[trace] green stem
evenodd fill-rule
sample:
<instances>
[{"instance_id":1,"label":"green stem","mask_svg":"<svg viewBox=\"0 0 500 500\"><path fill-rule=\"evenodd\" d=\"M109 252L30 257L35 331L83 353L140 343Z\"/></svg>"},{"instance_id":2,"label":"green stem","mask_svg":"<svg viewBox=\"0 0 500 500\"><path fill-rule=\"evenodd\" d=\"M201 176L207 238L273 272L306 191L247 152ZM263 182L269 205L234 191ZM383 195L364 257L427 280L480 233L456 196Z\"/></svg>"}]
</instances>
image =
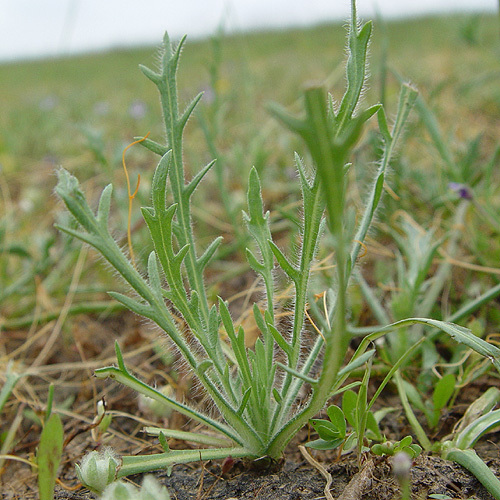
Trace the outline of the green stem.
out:
<instances>
[{"instance_id":1,"label":"green stem","mask_svg":"<svg viewBox=\"0 0 500 500\"><path fill-rule=\"evenodd\" d=\"M240 439L229 427L218 422L205 415L194 410L181 403L180 403L156 390L139 380L127 371L114 367L107 367L95 370L95 376L100 379L111 378L123 385L130 388L139 393L154 400L167 405L187 417L201 423L206 426L229 437L235 442L241 444Z\"/></svg>"},{"instance_id":2,"label":"green stem","mask_svg":"<svg viewBox=\"0 0 500 500\"><path fill-rule=\"evenodd\" d=\"M313 261L318 240L322 214L325 206L324 199L319 183L319 179L317 175L309 195L312 199L312 203L307 203L307 192L304 197L304 220L303 243L301 255L299 279L294 283L295 289L294 317L291 340L292 348L291 355L288 360L288 367L292 370L296 370L299 359L301 343L301 333L304 326L304 322L311 265ZM282 404L277 407L273 418L272 429L279 428L293 403L302 384L287 371L283 380L281 392ZM293 384L294 378L299 384Z\"/></svg>"},{"instance_id":3,"label":"green stem","mask_svg":"<svg viewBox=\"0 0 500 500\"><path fill-rule=\"evenodd\" d=\"M316 165L324 195L328 214L327 223L334 241L336 268L336 314L331 328L324 332L325 340L325 347L322 370L319 380L305 409L299 413L283 427L273 439L269 448L270 456L278 455L300 428L322 408L329 396L346 353L350 336L347 332L345 315L346 307L346 253L343 223L344 201L344 169L347 151L345 147L332 144L329 134L330 129L325 108L326 99L322 89L312 88L305 93L306 110L311 128L308 145Z\"/></svg>"},{"instance_id":4,"label":"green stem","mask_svg":"<svg viewBox=\"0 0 500 500\"><path fill-rule=\"evenodd\" d=\"M163 428L151 427L145 427L144 432L151 436L159 436L163 434L165 438L171 438L188 442L201 444L211 446L228 447L232 446L232 442L223 438L219 438L205 434Z\"/></svg>"},{"instance_id":5,"label":"green stem","mask_svg":"<svg viewBox=\"0 0 500 500\"><path fill-rule=\"evenodd\" d=\"M177 213L179 230L176 234L180 247L189 244L188 254L185 263L191 288L198 292L201 302L201 312L206 325L208 325L209 308L202 275L197 265L196 248L192 228L190 205L190 197L185 195L185 177L182 154L183 128L179 122L177 105L178 99L174 76L172 76L173 83L166 78L161 80L158 85L163 111L168 141L172 150L172 158L173 168L170 169L169 176L175 201L178 205Z\"/></svg>"},{"instance_id":6,"label":"green stem","mask_svg":"<svg viewBox=\"0 0 500 500\"><path fill-rule=\"evenodd\" d=\"M410 405L403 385L402 378L398 370L395 374L395 379L398 392L400 399L406 414L407 418L424 450L428 451L431 449L432 445L425 432L418 421Z\"/></svg>"},{"instance_id":7,"label":"green stem","mask_svg":"<svg viewBox=\"0 0 500 500\"><path fill-rule=\"evenodd\" d=\"M500 500L500 481L479 456L471 449L464 450L453 448L445 453L445 458L454 461L464 467L476 477L491 494L495 499Z\"/></svg>"},{"instance_id":8,"label":"green stem","mask_svg":"<svg viewBox=\"0 0 500 500\"><path fill-rule=\"evenodd\" d=\"M213 460L222 459L230 457L236 458L245 457L249 457L248 449L236 447L232 448L181 450L174 450L159 454L136 456L126 456L122 457L122 464L117 473L118 478L140 473L149 472L154 470L169 469L175 465L184 463Z\"/></svg>"}]
</instances>

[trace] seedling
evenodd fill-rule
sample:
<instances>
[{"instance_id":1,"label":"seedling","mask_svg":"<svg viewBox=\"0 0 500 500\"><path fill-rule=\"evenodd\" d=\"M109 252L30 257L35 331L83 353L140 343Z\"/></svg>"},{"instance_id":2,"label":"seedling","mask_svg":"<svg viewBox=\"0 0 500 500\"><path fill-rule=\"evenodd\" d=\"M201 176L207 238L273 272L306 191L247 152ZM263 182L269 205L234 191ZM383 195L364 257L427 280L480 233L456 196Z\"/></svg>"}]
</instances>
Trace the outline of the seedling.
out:
<instances>
[{"instance_id":1,"label":"seedling","mask_svg":"<svg viewBox=\"0 0 500 500\"><path fill-rule=\"evenodd\" d=\"M420 340L406 354L397 361L388 373L369 402L367 400L367 393L370 374L370 362L365 372L363 379L360 383L354 383L350 386L360 385L357 393L350 389L345 388L342 401L342 409L332 405L326 410L330 421L313 419L309 421L318 433L320 438L305 445L314 449L332 449L342 446L345 451L357 447L358 458L360 462L362 451L368 451L368 446L372 441L383 442L384 438L379 427L379 423L384 416L393 409L389 408L381 409L373 413L371 409L381 392L397 371L421 344ZM353 432L347 433L346 420L350 425ZM372 352L368 351L366 354L370 360Z\"/></svg>"},{"instance_id":2,"label":"seedling","mask_svg":"<svg viewBox=\"0 0 500 500\"><path fill-rule=\"evenodd\" d=\"M383 443L378 443L374 444L371 448L372 453L382 456L394 456L399 453L406 453L410 458L414 458L419 455L422 451L422 449L419 445L412 442L413 440L411 436L407 436L399 441L395 442L387 441Z\"/></svg>"},{"instance_id":3,"label":"seedling","mask_svg":"<svg viewBox=\"0 0 500 500\"><path fill-rule=\"evenodd\" d=\"M442 411L447 406L453 395L456 389L456 377L452 374L447 374L440 378L434 387L432 398L424 401L416 388L412 384L407 381L403 381L404 389L410 402L417 408L423 412L425 416L430 429L435 429L439 422Z\"/></svg>"},{"instance_id":4,"label":"seedling","mask_svg":"<svg viewBox=\"0 0 500 500\"><path fill-rule=\"evenodd\" d=\"M329 420L319 419L312 419L309 421L319 435L319 439L307 443L307 447L318 450L335 449L345 442L347 434L346 420L343 412L340 408L334 405L330 405L326 410Z\"/></svg>"},{"instance_id":5,"label":"seedling","mask_svg":"<svg viewBox=\"0 0 500 500\"><path fill-rule=\"evenodd\" d=\"M330 420L318 419L311 419L310 423L318 434L319 439L306 443L306 446L313 449L320 450L334 449L340 447L344 450L350 450L359 443L363 443L368 440L383 441L376 417L372 412L367 411L365 416L366 420L364 424L365 428L361 425L363 412L360 414L361 418L358 418L357 403L358 405L358 396L355 392L348 390L344 395L342 409L334 405L329 406L326 411ZM347 422L353 430L348 433ZM367 449L367 448L361 445L361 449Z\"/></svg>"},{"instance_id":6,"label":"seedling","mask_svg":"<svg viewBox=\"0 0 500 500\"><path fill-rule=\"evenodd\" d=\"M40 443L37 451L38 481L40 500L53 500L54 496L54 491L57 474L62 455L64 435L63 428L60 417L57 413L52 412L52 405L54 388L51 384L49 391L45 420L40 438Z\"/></svg>"},{"instance_id":7,"label":"seedling","mask_svg":"<svg viewBox=\"0 0 500 500\"><path fill-rule=\"evenodd\" d=\"M344 393L342 404L343 411L349 423L354 431L350 441L352 446L357 444L358 456L367 449L366 445L373 440L382 441L383 439L378 423L377 419L374 413L370 411L371 403L369 406L366 398L367 394L368 372L365 373L365 383L362 383L357 394L353 391L349 390Z\"/></svg>"}]
</instances>

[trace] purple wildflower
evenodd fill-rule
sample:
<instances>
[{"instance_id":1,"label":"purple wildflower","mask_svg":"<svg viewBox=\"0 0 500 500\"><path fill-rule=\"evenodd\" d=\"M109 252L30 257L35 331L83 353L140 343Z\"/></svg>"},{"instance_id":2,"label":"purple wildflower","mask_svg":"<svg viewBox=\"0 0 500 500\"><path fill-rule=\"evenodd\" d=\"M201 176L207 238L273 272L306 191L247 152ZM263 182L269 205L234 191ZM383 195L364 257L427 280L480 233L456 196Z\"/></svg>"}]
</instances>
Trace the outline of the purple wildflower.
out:
<instances>
[{"instance_id":1,"label":"purple wildflower","mask_svg":"<svg viewBox=\"0 0 500 500\"><path fill-rule=\"evenodd\" d=\"M472 199L472 192L468 186L464 184L453 182L448 183L448 188L454 191L459 197L463 199L470 200Z\"/></svg>"},{"instance_id":2,"label":"purple wildflower","mask_svg":"<svg viewBox=\"0 0 500 500\"><path fill-rule=\"evenodd\" d=\"M128 111L129 115L130 116L134 119L138 120L143 118L146 114L147 110L147 106L146 103L140 100L136 100L131 103L131 104Z\"/></svg>"}]
</instances>

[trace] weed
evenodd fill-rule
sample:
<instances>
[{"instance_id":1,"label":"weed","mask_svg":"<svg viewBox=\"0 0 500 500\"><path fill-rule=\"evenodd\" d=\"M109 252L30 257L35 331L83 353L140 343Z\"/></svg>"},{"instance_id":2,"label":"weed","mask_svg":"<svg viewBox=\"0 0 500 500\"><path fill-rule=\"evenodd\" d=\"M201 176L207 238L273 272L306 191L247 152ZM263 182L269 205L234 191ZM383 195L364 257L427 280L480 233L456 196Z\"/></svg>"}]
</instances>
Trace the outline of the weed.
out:
<instances>
[{"instance_id":1,"label":"weed","mask_svg":"<svg viewBox=\"0 0 500 500\"><path fill-rule=\"evenodd\" d=\"M245 250L249 265L259 275L265 290L265 305L254 303L253 312L260 334L252 350L245 345L245 328L235 325L226 301L212 302L205 284L205 271L222 243L218 237L201 250L193 228L192 198L200 183L215 163L211 161L189 180L185 170L183 138L186 125L201 97L201 93L180 113L177 89L177 71L184 39L174 48L165 34L160 72L142 66L141 70L159 89L167 140L165 145L144 137L141 144L161 157L151 184L151 207L141 209L154 246L143 276L109 233L109 220L112 186L103 189L96 215L87 202L75 177L60 169L56 191L80 227L58 226L61 230L95 248L135 292L133 297L112 291L111 296L131 310L155 322L168 335L218 410L220 418L215 418L143 383L126 367L120 347L116 344L117 366L96 370L97 378L110 377L148 397L163 403L215 432L218 436L183 433L184 439L217 447L199 450L169 450L166 438L178 436L180 431L155 430L165 452L154 455L122 457L115 477L162 468L170 469L176 463L230 457L278 459L291 439L340 388L351 372L367 363L376 351L367 351L370 343L396 329L422 325L436 328L491 360L496 367L500 368L500 350L462 327L435 319L407 318L383 326L364 338L356 351L345 364L351 334L347 325L349 284L383 192L386 172L418 93L409 85L402 86L395 122L391 129L381 104L358 110L366 78L367 53L371 32L371 22L358 27L355 4L353 0L348 42L349 55L346 66L347 88L339 104L320 86L309 86L303 94L304 114L298 118L274 104L270 111L305 143L308 154L306 160L295 157L303 200L300 240L296 253L281 249L273 239L269 212L265 212L260 179L256 169L250 169L245 220L247 233L254 239L254 248ZM382 142L381 157L357 225L346 195L351 156L367 124L376 115ZM367 368L357 395L347 391L344 415L354 428L360 455L370 418L367 389L370 372ZM333 275L325 294L324 311L311 299L313 267L320 242L333 250ZM289 280L293 291L289 332L276 315L278 270ZM320 333L312 345L307 345L304 333L307 308L311 308ZM333 442L345 433L339 411L331 410L334 422L323 435ZM415 295L423 282L423 274L409 268ZM380 390L407 359L405 353L396 360ZM297 408L299 391L308 384L310 396ZM418 265L428 266L432 250ZM320 360L319 371L313 366Z\"/></svg>"},{"instance_id":2,"label":"weed","mask_svg":"<svg viewBox=\"0 0 500 500\"><path fill-rule=\"evenodd\" d=\"M52 406L54 386L50 385L47 403L47 409L43 428L37 453L36 462L38 469L38 481L40 500L53 500L54 496L54 491L58 470L62 455L64 435L63 428L60 416L56 413L52 411Z\"/></svg>"}]
</instances>

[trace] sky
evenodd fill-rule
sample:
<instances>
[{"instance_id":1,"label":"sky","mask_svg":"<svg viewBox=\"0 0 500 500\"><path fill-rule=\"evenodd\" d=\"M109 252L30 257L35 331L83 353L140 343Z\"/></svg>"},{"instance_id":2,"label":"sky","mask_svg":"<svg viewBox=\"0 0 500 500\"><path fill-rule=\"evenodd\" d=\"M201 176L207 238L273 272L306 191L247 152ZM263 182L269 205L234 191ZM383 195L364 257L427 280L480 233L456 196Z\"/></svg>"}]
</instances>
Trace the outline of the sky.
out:
<instances>
[{"instance_id":1,"label":"sky","mask_svg":"<svg viewBox=\"0 0 500 500\"><path fill-rule=\"evenodd\" d=\"M348 18L350 10L350 0L142 0L139 4L138 0L0 0L0 61L49 56L57 56L124 46L157 44L166 29L173 39L186 34L192 39L210 35L222 24L227 31L237 31L307 25ZM357 0L358 14L366 20L375 16L378 11L385 18L411 16L458 11L487 11L494 15L498 9L498 0Z\"/></svg>"}]
</instances>

